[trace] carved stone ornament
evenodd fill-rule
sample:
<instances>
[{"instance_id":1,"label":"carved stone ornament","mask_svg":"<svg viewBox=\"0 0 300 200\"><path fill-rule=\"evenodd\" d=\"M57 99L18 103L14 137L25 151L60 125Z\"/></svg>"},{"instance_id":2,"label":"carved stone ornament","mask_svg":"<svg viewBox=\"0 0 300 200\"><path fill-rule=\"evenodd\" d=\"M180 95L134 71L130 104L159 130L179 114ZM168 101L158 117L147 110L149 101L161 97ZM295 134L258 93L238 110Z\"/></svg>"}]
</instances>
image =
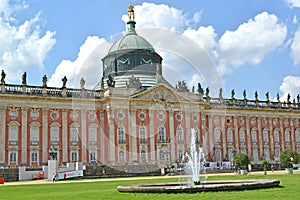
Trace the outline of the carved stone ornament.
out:
<instances>
[{"instance_id":1,"label":"carved stone ornament","mask_svg":"<svg viewBox=\"0 0 300 200\"><path fill-rule=\"evenodd\" d=\"M39 117L39 114L38 109L32 109L30 113L30 117L35 120Z\"/></svg>"},{"instance_id":2,"label":"carved stone ornament","mask_svg":"<svg viewBox=\"0 0 300 200\"><path fill-rule=\"evenodd\" d=\"M11 118L12 119L16 119L18 116L18 108L10 108L9 115Z\"/></svg>"}]
</instances>

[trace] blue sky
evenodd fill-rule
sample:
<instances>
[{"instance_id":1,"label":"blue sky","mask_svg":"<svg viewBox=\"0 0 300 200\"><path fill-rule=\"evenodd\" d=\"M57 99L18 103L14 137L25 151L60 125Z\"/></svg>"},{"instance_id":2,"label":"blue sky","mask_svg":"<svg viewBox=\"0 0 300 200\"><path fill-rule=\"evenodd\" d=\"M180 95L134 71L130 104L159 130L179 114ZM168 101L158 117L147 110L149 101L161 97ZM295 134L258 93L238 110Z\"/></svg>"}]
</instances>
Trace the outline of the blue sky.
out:
<instances>
[{"instance_id":1,"label":"blue sky","mask_svg":"<svg viewBox=\"0 0 300 200\"><path fill-rule=\"evenodd\" d=\"M134 4L138 33L152 43L157 52L164 57L164 75L173 84L180 80L186 80L190 88L200 82L205 87L209 86L216 95L219 88L223 86L226 97L231 97L231 90L235 88L236 98L242 98L242 92L246 89L248 98L254 98L254 92L258 91L259 99L265 99L265 93L270 91L270 98L274 99L278 91L283 101L289 92L294 99L300 92L300 0L246 0L242 1L232 0L223 1L211 0L191 0L187 1L177 0L168 1L108 0L23 0L0 0L0 56L0 67L6 71L8 83L21 83L21 76L26 71L29 85L42 85L42 77L45 73L48 78L48 86L55 86L60 87L63 76L67 76L68 80L67 87L78 87L82 76L86 81L86 87L91 88L101 79L102 65L101 60L106 54L112 43L124 33L128 4ZM214 85L216 79L220 84ZM168 39L160 40L168 35Z\"/></svg>"}]
</instances>

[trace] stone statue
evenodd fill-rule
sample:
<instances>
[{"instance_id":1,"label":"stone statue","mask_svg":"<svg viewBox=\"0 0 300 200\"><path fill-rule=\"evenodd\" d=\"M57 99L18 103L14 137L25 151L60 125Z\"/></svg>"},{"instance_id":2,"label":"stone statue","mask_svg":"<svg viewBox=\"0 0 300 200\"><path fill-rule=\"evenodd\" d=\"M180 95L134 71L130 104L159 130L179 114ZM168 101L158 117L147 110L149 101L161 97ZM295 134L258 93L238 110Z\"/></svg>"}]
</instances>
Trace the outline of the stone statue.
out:
<instances>
[{"instance_id":1,"label":"stone statue","mask_svg":"<svg viewBox=\"0 0 300 200\"><path fill-rule=\"evenodd\" d=\"M290 103L290 99L291 97L290 93L288 93L287 98L287 103Z\"/></svg>"},{"instance_id":2,"label":"stone statue","mask_svg":"<svg viewBox=\"0 0 300 200\"><path fill-rule=\"evenodd\" d=\"M196 92L195 91L195 87L193 85L192 87L192 93Z\"/></svg>"},{"instance_id":3,"label":"stone statue","mask_svg":"<svg viewBox=\"0 0 300 200\"><path fill-rule=\"evenodd\" d=\"M246 101L247 97L246 90L243 91L243 96Z\"/></svg>"},{"instance_id":4,"label":"stone statue","mask_svg":"<svg viewBox=\"0 0 300 200\"><path fill-rule=\"evenodd\" d=\"M219 90L219 99L222 99L223 97L223 89L221 87Z\"/></svg>"},{"instance_id":5,"label":"stone statue","mask_svg":"<svg viewBox=\"0 0 300 200\"><path fill-rule=\"evenodd\" d=\"M27 73L25 71L24 74L22 76L22 84L25 85L27 84L27 79L26 81L27 77Z\"/></svg>"},{"instance_id":6,"label":"stone statue","mask_svg":"<svg viewBox=\"0 0 300 200\"><path fill-rule=\"evenodd\" d=\"M269 92L268 92L264 95L266 95L266 101L269 101Z\"/></svg>"},{"instance_id":7,"label":"stone statue","mask_svg":"<svg viewBox=\"0 0 300 200\"><path fill-rule=\"evenodd\" d=\"M107 83L108 87L115 87L115 81L111 74L109 74L108 77Z\"/></svg>"},{"instance_id":8,"label":"stone statue","mask_svg":"<svg viewBox=\"0 0 300 200\"><path fill-rule=\"evenodd\" d=\"M234 89L232 89L231 94L231 98L234 99L235 93Z\"/></svg>"},{"instance_id":9,"label":"stone statue","mask_svg":"<svg viewBox=\"0 0 300 200\"><path fill-rule=\"evenodd\" d=\"M101 89L104 89L104 77L102 77L101 80Z\"/></svg>"},{"instance_id":10,"label":"stone statue","mask_svg":"<svg viewBox=\"0 0 300 200\"><path fill-rule=\"evenodd\" d=\"M178 84L176 86L177 91L182 92L188 92L189 90L186 85L186 83L183 79L183 81L178 81Z\"/></svg>"},{"instance_id":11,"label":"stone statue","mask_svg":"<svg viewBox=\"0 0 300 200\"><path fill-rule=\"evenodd\" d=\"M43 85L43 87L47 87L47 76L45 74L42 79Z\"/></svg>"},{"instance_id":12,"label":"stone statue","mask_svg":"<svg viewBox=\"0 0 300 200\"><path fill-rule=\"evenodd\" d=\"M258 101L258 94L256 90L255 95L255 100Z\"/></svg>"},{"instance_id":13,"label":"stone statue","mask_svg":"<svg viewBox=\"0 0 300 200\"><path fill-rule=\"evenodd\" d=\"M139 88L143 85L142 84L139 79L140 78L137 78L132 75L129 80L129 83L126 82L127 89L128 88Z\"/></svg>"},{"instance_id":14,"label":"stone statue","mask_svg":"<svg viewBox=\"0 0 300 200\"><path fill-rule=\"evenodd\" d=\"M57 152L55 148L53 147L55 146L50 146L49 153L51 161L52 160L57 160Z\"/></svg>"},{"instance_id":15,"label":"stone statue","mask_svg":"<svg viewBox=\"0 0 300 200\"><path fill-rule=\"evenodd\" d=\"M280 97L278 92L276 96L277 98L277 102L280 102Z\"/></svg>"},{"instance_id":16,"label":"stone statue","mask_svg":"<svg viewBox=\"0 0 300 200\"><path fill-rule=\"evenodd\" d=\"M82 89L86 88L85 87L85 79L84 81L83 76L80 81L81 90Z\"/></svg>"},{"instance_id":17,"label":"stone statue","mask_svg":"<svg viewBox=\"0 0 300 200\"><path fill-rule=\"evenodd\" d=\"M207 87L206 90L206 97L209 97L209 87Z\"/></svg>"},{"instance_id":18,"label":"stone statue","mask_svg":"<svg viewBox=\"0 0 300 200\"><path fill-rule=\"evenodd\" d=\"M5 70L2 70L1 77L1 84L5 84L5 81L6 75L4 71Z\"/></svg>"},{"instance_id":19,"label":"stone statue","mask_svg":"<svg viewBox=\"0 0 300 200\"><path fill-rule=\"evenodd\" d=\"M66 88L67 79L65 75L62 80L63 84L62 88Z\"/></svg>"},{"instance_id":20,"label":"stone statue","mask_svg":"<svg viewBox=\"0 0 300 200\"><path fill-rule=\"evenodd\" d=\"M300 103L300 95L298 93L297 98L297 103Z\"/></svg>"},{"instance_id":21,"label":"stone statue","mask_svg":"<svg viewBox=\"0 0 300 200\"><path fill-rule=\"evenodd\" d=\"M197 90L199 94L203 94L204 93L203 88L202 88L200 83L198 83L198 89Z\"/></svg>"}]
</instances>

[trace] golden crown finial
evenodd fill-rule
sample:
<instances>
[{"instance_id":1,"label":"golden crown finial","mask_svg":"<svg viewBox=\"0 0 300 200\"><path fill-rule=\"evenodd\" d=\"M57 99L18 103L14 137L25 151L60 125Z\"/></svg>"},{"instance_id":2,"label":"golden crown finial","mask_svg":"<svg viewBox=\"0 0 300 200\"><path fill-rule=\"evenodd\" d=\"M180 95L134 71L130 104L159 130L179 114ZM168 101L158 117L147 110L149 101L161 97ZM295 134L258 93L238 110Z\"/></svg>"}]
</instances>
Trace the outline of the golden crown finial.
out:
<instances>
[{"instance_id":1,"label":"golden crown finial","mask_svg":"<svg viewBox=\"0 0 300 200\"><path fill-rule=\"evenodd\" d=\"M131 3L128 7L128 13L129 21L132 21L130 20L134 21L134 7Z\"/></svg>"}]
</instances>

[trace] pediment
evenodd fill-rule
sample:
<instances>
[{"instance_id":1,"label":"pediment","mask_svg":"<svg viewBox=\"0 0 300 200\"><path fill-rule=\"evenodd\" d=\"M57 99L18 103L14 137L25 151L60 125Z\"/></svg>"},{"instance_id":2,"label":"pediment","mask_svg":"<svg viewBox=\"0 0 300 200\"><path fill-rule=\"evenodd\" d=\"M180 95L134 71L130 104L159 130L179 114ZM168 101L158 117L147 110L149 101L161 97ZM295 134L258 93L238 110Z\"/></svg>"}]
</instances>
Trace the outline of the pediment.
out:
<instances>
[{"instance_id":1,"label":"pediment","mask_svg":"<svg viewBox=\"0 0 300 200\"><path fill-rule=\"evenodd\" d=\"M173 102L180 101L191 101L180 92L178 92L174 89L165 85L166 84L160 84L156 86L155 86L143 91L136 94L131 97L134 99L141 99L159 101Z\"/></svg>"}]
</instances>

